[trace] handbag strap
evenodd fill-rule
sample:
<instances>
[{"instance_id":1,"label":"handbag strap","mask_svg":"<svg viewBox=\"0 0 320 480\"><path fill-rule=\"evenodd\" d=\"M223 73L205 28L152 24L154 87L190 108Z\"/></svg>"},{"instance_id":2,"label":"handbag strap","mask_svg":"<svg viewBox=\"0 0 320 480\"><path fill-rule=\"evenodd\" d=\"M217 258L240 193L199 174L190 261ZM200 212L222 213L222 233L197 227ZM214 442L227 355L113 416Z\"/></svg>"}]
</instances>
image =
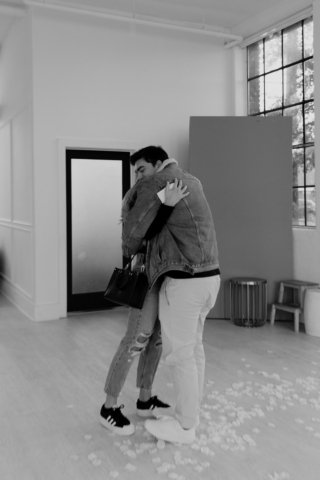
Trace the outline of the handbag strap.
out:
<instances>
[{"instance_id":1,"label":"handbag strap","mask_svg":"<svg viewBox=\"0 0 320 480\"><path fill-rule=\"evenodd\" d=\"M137 253L133 255L132 255L130 259L128 260L126 266L125 264L124 270L128 269L132 262L134 258L137 254ZM142 264L141 272L143 272L145 270L145 266L143 265Z\"/></svg>"}]
</instances>

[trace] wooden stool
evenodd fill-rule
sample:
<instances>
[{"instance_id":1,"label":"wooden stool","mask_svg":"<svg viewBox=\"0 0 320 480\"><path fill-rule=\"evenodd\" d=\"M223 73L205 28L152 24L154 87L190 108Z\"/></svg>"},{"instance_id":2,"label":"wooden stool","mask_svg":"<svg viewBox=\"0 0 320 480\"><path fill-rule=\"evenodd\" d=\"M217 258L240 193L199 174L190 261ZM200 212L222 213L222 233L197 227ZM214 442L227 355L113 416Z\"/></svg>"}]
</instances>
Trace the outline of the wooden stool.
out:
<instances>
[{"instance_id":1,"label":"wooden stool","mask_svg":"<svg viewBox=\"0 0 320 480\"><path fill-rule=\"evenodd\" d=\"M290 312L294 314L294 328L295 332L299 332L299 315L303 313L304 294L306 289L318 287L318 283L307 282L295 280L288 280L280 282L278 302L273 304L272 305L270 321L271 325L273 325L275 320L276 309L285 311ZM293 303L283 303L284 291L285 288L289 288L293 289ZM296 301L294 293L296 290L298 298L296 303Z\"/></svg>"}]
</instances>

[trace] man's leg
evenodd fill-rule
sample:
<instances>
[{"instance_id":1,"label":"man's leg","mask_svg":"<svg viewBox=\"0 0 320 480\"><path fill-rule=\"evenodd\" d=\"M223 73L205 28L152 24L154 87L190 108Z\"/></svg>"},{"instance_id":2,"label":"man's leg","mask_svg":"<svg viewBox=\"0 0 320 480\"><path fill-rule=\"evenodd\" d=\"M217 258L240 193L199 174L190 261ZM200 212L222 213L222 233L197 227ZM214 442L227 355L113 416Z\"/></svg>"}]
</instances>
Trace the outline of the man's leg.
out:
<instances>
[{"instance_id":1,"label":"man's leg","mask_svg":"<svg viewBox=\"0 0 320 480\"><path fill-rule=\"evenodd\" d=\"M202 343L202 333L205 318L210 309L214 306L220 285L220 276L191 279L174 279L167 277L163 282L160 293L160 316L163 345L163 354L165 361L172 369L176 399L176 417L184 429L194 429L198 422L199 403L202 393L204 378L205 358ZM153 425L148 421L149 430L157 437L157 428L153 429ZM158 437L170 441L176 441L179 436L172 439L161 437L161 431Z\"/></svg>"},{"instance_id":2,"label":"man's leg","mask_svg":"<svg viewBox=\"0 0 320 480\"><path fill-rule=\"evenodd\" d=\"M203 388L205 364L205 357L202 342L202 335L204 323L206 316L215 303L220 283L219 276L191 279L174 279L167 277L160 292L160 317L162 329L163 345L163 354L165 361L171 368L173 374L177 400L176 411L177 417L184 428L194 428L198 422L198 407Z\"/></svg>"}]
</instances>

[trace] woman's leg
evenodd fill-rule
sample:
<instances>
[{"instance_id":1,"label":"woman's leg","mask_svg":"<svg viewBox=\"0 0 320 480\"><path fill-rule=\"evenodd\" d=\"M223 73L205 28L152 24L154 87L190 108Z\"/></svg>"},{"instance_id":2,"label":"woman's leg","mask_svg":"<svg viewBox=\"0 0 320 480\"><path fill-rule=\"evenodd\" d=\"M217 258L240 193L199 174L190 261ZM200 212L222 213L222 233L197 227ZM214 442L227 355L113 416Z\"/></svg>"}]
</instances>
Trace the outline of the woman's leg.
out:
<instances>
[{"instance_id":1,"label":"woman's leg","mask_svg":"<svg viewBox=\"0 0 320 480\"><path fill-rule=\"evenodd\" d=\"M141 353L139 358L139 362L137 370L137 379L136 386L140 389L139 400L144 401L144 402L149 400L151 396L152 387L156 371L161 357L162 349L161 331L160 322L158 318L158 305L159 293L161 282L158 281L152 289L148 298L148 303L146 306L146 314L150 316L150 318L154 319L154 325L152 333L145 348Z\"/></svg>"},{"instance_id":2,"label":"woman's leg","mask_svg":"<svg viewBox=\"0 0 320 480\"><path fill-rule=\"evenodd\" d=\"M127 330L125 335L121 341L111 363L106 381L104 390L107 396L106 408L115 404L118 397L123 387L129 371L136 355L140 355L147 347L151 336L153 332L158 312L158 295L152 291L148 292L142 310L131 308L129 310L129 314ZM144 384L148 389L148 383Z\"/></svg>"}]
</instances>

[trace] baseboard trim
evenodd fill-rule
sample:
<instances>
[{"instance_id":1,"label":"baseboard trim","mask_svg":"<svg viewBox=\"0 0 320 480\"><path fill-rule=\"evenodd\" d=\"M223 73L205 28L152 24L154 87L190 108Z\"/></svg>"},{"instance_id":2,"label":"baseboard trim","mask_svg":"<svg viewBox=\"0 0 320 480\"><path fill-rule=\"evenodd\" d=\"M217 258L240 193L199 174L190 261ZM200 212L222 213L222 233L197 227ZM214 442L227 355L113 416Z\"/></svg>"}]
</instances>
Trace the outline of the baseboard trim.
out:
<instances>
[{"instance_id":1,"label":"baseboard trim","mask_svg":"<svg viewBox=\"0 0 320 480\"><path fill-rule=\"evenodd\" d=\"M33 300L29 298L25 295L3 276L1 276L1 293L20 311L29 319L32 321L41 321L56 320L60 318L60 304L53 304L35 305Z\"/></svg>"},{"instance_id":2,"label":"baseboard trim","mask_svg":"<svg viewBox=\"0 0 320 480\"><path fill-rule=\"evenodd\" d=\"M34 320L34 305L31 299L28 298L10 283L2 276L1 281L2 281L1 292L10 302L30 320Z\"/></svg>"}]
</instances>

